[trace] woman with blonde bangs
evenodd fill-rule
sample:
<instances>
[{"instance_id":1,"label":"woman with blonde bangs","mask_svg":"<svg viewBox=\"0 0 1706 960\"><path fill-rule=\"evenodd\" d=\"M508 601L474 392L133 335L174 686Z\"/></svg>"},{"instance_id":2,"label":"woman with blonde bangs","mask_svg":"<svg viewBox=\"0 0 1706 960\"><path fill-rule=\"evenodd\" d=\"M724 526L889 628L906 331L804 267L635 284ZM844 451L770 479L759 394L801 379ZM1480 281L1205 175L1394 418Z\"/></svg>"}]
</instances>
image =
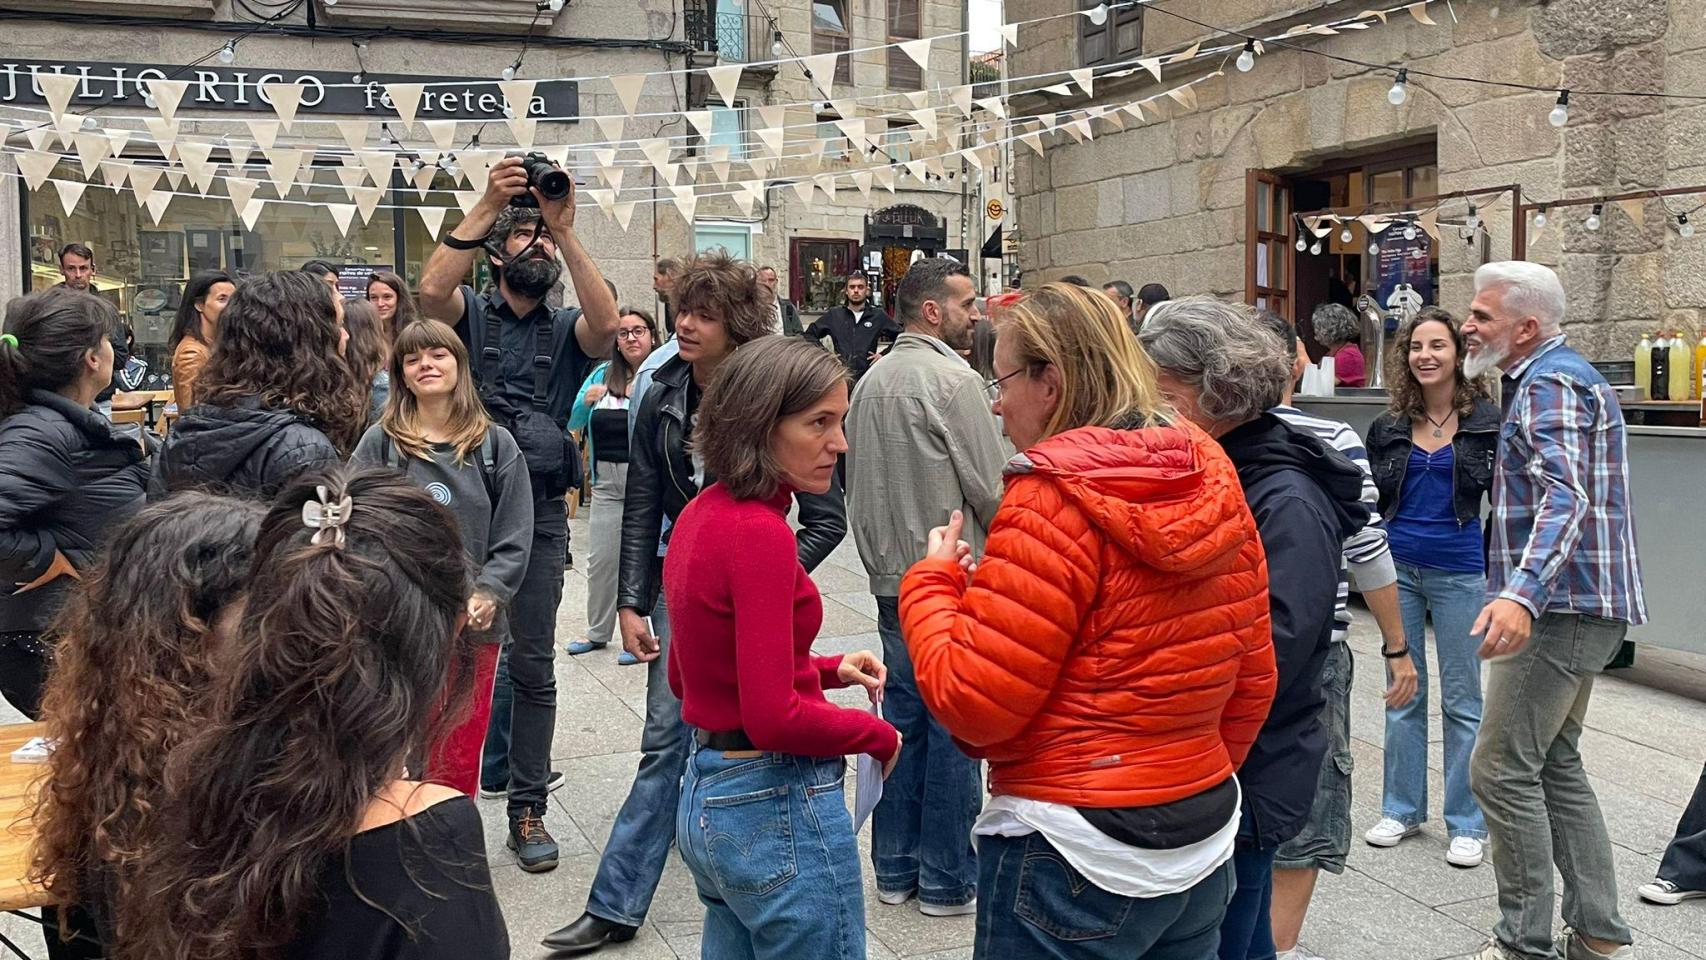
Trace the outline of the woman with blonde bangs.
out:
<instances>
[{"instance_id":1,"label":"woman with blonde bangs","mask_svg":"<svg viewBox=\"0 0 1706 960\"><path fill-rule=\"evenodd\" d=\"M1112 300L1073 285L1051 282L1006 309L994 350L995 410L1020 454L1008 466L1007 488L979 562L960 539L960 513L930 534L930 553L902 581L901 616L921 693L935 715L973 756L989 761L991 797L976 825L979 869L977 956L1213 958L1233 879L1229 862L1239 822L1238 770L1267 712L1275 684L1263 550L1232 465L1215 441L1164 403L1152 364ZM1049 921L1073 916L1069 932Z\"/></svg>"},{"instance_id":2,"label":"woman with blonde bangs","mask_svg":"<svg viewBox=\"0 0 1706 960\"><path fill-rule=\"evenodd\" d=\"M503 613L521 583L529 557L533 519L533 500L527 466L512 435L487 417L472 376L466 347L451 327L437 320L416 320L398 332L390 359L392 389L381 421L367 430L351 458L354 463L378 464L398 468L456 516L473 574L474 588L467 602L468 629L488 635L478 654L474 701L469 716L432 750L427 777L472 795L478 790L482 749L492 708L499 649L507 634Z\"/></svg>"}]
</instances>

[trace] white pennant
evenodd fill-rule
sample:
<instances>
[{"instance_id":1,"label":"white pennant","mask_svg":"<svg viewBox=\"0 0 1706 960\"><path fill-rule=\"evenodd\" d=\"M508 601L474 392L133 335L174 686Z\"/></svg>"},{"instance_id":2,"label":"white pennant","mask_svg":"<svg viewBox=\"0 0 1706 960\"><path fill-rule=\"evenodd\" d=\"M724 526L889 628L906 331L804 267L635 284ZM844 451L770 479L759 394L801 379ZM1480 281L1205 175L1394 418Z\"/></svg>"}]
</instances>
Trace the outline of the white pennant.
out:
<instances>
[{"instance_id":1,"label":"white pennant","mask_svg":"<svg viewBox=\"0 0 1706 960\"><path fill-rule=\"evenodd\" d=\"M79 133L74 138L75 149L81 162L85 179L93 179L100 164L108 155L110 148L110 140L98 133Z\"/></svg>"},{"instance_id":2,"label":"white pennant","mask_svg":"<svg viewBox=\"0 0 1706 960\"><path fill-rule=\"evenodd\" d=\"M1145 120L1145 115L1141 105L1141 101L1135 101L1122 105L1120 108L1134 119L1141 122Z\"/></svg>"},{"instance_id":3,"label":"white pennant","mask_svg":"<svg viewBox=\"0 0 1706 960\"><path fill-rule=\"evenodd\" d=\"M34 150L17 154L17 164L31 190L38 190L45 182L59 161L59 155Z\"/></svg>"},{"instance_id":4,"label":"white pennant","mask_svg":"<svg viewBox=\"0 0 1706 960\"><path fill-rule=\"evenodd\" d=\"M422 122L429 136L437 147L441 150L451 150L454 144L456 133L456 120L427 120Z\"/></svg>"},{"instance_id":5,"label":"white pennant","mask_svg":"<svg viewBox=\"0 0 1706 960\"><path fill-rule=\"evenodd\" d=\"M59 145L63 148L70 148L73 142L73 137L82 127L82 117L75 114L67 113L53 120L52 124L58 136Z\"/></svg>"},{"instance_id":6,"label":"white pennant","mask_svg":"<svg viewBox=\"0 0 1706 960\"><path fill-rule=\"evenodd\" d=\"M631 200L623 202L615 203L614 212L616 220L621 229L626 232L629 228L636 203L636 201Z\"/></svg>"},{"instance_id":7,"label":"white pennant","mask_svg":"<svg viewBox=\"0 0 1706 960\"><path fill-rule=\"evenodd\" d=\"M594 118L595 122L604 138L605 142L611 144L618 144L625 139L625 131L627 118L623 116L599 116Z\"/></svg>"},{"instance_id":8,"label":"white pennant","mask_svg":"<svg viewBox=\"0 0 1706 960\"><path fill-rule=\"evenodd\" d=\"M448 208L436 206L418 205L415 209L431 237L435 240L439 238L442 229L442 225Z\"/></svg>"},{"instance_id":9,"label":"white pennant","mask_svg":"<svg viewBox=\"0 0 1706 960\"><path fill-rule=\"evenodd\" d=\"M334 203L327 203L326 207L338 228L340 236L347 236L357 209L354 204Z\"/></svg>"},{"instance_id":10,"label":"white pennant","mask_svg":"<svg viewBox=\"0 0 1706 960\"><path fill-rule=\"evenodd\" d=\"M268 158L267 169L280 199L286 197L300 170L305 154L305 150L293 148L275 148L265 152Z\"/></svg>"},{"instance_id":11,"label":"white pennant","mask_svg":"<svg viewBox=\"0 0 1706 960\"><path fill-rule=\"evenodd\" d=\"M1000 29L1006 44L1016 48L1018 45L1018 33L1019 23L1003 24Z\"/></svg>"},{"instance_id":12,"label":"white pennant","mask_svg":"<svg viewBox=\"0 0 1706 960\"><path fill-rule=\"evenodd\" d=\"M275 82L261 84L262 94L269 100L279 119L283 130L290 131L299 107L304 87L294 83Z\"/></svg>"},{"instance_id":13,"label":"white pennant","mask_svg":"<svg viewBox=\"0 0 1706 960\"><path fill-rule=\"evenodd\" d=\"M343 187L347 197L353 201L355 188L364 185L368 175L362 166L340 166L335 169L336 176Z\"/></svg>"},{"instance_id":14,"label":"white pennant","mask_svg":"<svg viewBox=\"0 0 1706 960\"><path fill-rule=\"evenodd\" d=\"M506 120L518 147L523 150L530 150L533 145L537 131L538 120L534 118L524 118L518 117Z\"/></svg>"},{"instance_id":15,"label":"white pennant","mask_svg":"<svg viewBox=\"0 0 1706 960\"><path fill-rule=\"evenodd\" d=\"M712 116L709 110L684 111L683 115L696 132L703 138L709 138L712 133Z\"/></svg>"},{"instance_id":16,"label":"white pennant","mask_svg":"<svg viewBox=\"0 0 1706 960\"><path fill-rule=\"evenodd\" d=\"M929 72L929 58L931 39L927 37L904 42L899 44L899 48L916 63L922 71Z\"/></svg>"},{"instance_id":17,"label":"white pennant","mask_svg":"<svg viewBox=\"0 0 1706 960\"><path fill-rule=\"evenodd\" d=\"M81 78L77 75L63 74L37 74L35 80L48 104L52 118L57 121L65 112Z\"/></svg>"},{"instance_id":18,"label":"white pennant","mask_svg":"<svg viewBox=\"0 0 1706 960\"><path fill-rule=\"evenodd\" d=\"M247 123L257 147L263 152L273 149L279 130L278 121L251 119Z\"/></svg>"},{"instance_id":19,"label":"white pennant","mask_svg":"<svg viewBox=\"0 0 1706 960\"><path fill-rule=\"evenodd\" d=\"M960 111L962 115L969 118L972 113L972 98L973 90L970 84L956 86L950 90L950 95L953 105Z\"/></svg>"},{"instance_id":20,"label":"white pennant","mask_svg":"<svg viewBox=\"0 0 1706 960\"><path fill-rule=\"evenodd\" d=\"M385 187L364 186L354 189L356 205L362 217L362 221L364 225L369 222L379 203L386 193Z\"/></svg>"},{"instance_id":21,"label":"white pennant","mask_svg":"<svg viewBox=\"0 0 1706 960\"><path fill-rule=\"evenodd\" d=\"M1039 157L1043 156L1044 150L1042 145L1040 132L1032 132L1020 135L1018 139L1033 150Z\"/></svg>"},{"instance_id":22,"label":"white pennant","mask_svg":"<svg viewBox=\"0 0 1706 960\"><path fill-rule=\"evenodd\" d=\"M367 173L372 183L380 187L389 187L391 180L391 171L396 159L396 154L383 150L365 150L356 153L355 157Z\"/></svg>"},{"instance_id":23,"label":"white pennant","mask_svg":"<svg viewBox=\"0 0 1706 960\"><path fill-rule=\"evenodd\" d=\"M891 166L876 167L872 172L877 183L885 188L892 194L896 192L895 181L895 168Z\"/></svg>"},{"instance_id":24,"label":"white pennant","mask_svg":"<svg viewBox=\"0 0 1706 960\"><path fill-rule=\"evenodd\" d=\"M225 182L227 193L235 211L240 214L247 208L259 187L259 182L242 178L228 177Z\"/></svg>"},{"instance_id":25,"label":"white pennant","mask_svg":"<svg viewBox=\"0 0 1706 960\"><path fill-rule=\"evenodd\" d=\"M674 168L666 162L669 152L669 142L661 138L649 138L638 142L638 147L660 175L669 174L666 183L671 181Z\"/></svg>"},{"instance_id":26,"label":"white pennant","mask_svg":"<svg viewBox=\"0 0 1706 960\"><path fill-rule=\"evenodd\" d=\"M716 179L725 183L729 177L732 148L730 144L716 144L711 146L710 151L711 168Z\"/></svg>"},{"instance_id":27,"label":"white pennant","mask_svg":"<svg viewBox=\"0 0 1706 960\"><path fill-rule=\"evenodd\" d=\"M614 192L620 192L625 174L626 167L601 168L600 175L609 188Z\"/></svg>"},{"instance_id":28,"label":"white pennant","mask_svg":"<svg viewBox=\"0 0 1706 960\"><path fill-rule=\"evenodd\" d=\"M174 147L178 133L179 125L176 121L153 117L147 117L144 122L156 144L161 147L161 152L171 157L175 152Z\"/></svg>"},{"instance_id":29,"label":"white pennant","mask_svg":"<svg viewBox=\"0 0 1706 960\"><path fill-rule=\"evenodd\" d=\"M1195 109L1197 102L1196 94L1192 85L1186 85L1168 90L1166 94L1187 109Z\"/></svg>"},{"instance_id":30,"label":"white pennant","mask_svg":"<svg viewBox=\"0 0 1706 960\"><path fill-rule=\"evenodd\" d=\"M731 64L706 69L706 74L712 82L726 107L732 108L743 68L741 64Z\"/></svg>"},{"instance_id":31,"label":"white pennant","mask_svg":"<svg viewBox=\"0 0 1706 960\"><path fill-rule=\"evenodd\" d=\"M164 175L172 191L179 191L184 183L184 175L181 170L174 168L165 168Z\"/></svg>"},{"instance_id":32,"label":"white pennant","mask_svg":"<svg viewBox=\"0 0 1706 960\"><path fill-rule=\"evenodd\" d=\"M753 211L754 197L743 185L731 195L733 200L739 209L743 217L750 217Z\"/></svg>"},{"instance_id":33,"label":"white pennant","mask_svg":"<svg viewBox=\"0 0 1706 960\"><path fill-rule=\"evenodd\" d=\"M632 116L636 109L639 96L643 87L646 75L642 74L614 76L610 77L610 81L624 109L626 115Z\"/></svg>"},{"instance_id":34,"label":"white pennant","mask_svg":"<svg viewBox=\"0 0 1706 960\"><path fill-rule=\"evenodd\" d=\"M675 206L683 217L689 224L693 222L697 199L693 185L671 187Z\"/></svg>"},{"instance_id":35,"label":"white pennant","mask_svg":"<svg viewBox=\"0 0 1706 960\"><path fill-rule=\"evenodd\" d=\"M147 79L146 83L150 95L154 100L161 117L169 122L174 119L176 111L190 83L185 80Z\"/></svg>"},{"instance_id":36,"label":"white pennant","mask_svg":"<svg viewBox=\"0 0 1706 960\"><path fill-rule=\"evenodd\" d=\"M179 161L203 197L211 188L218 165L209 161L213 148L211 144L197 142L185 141L178 145Z\"/></svg>"},{"instance_id":37,"label":"white pennant","mask_svg":"<svg viewBox=\"0 0 1706 960\"><path fill-rule=\"evenodd\" d=\"M247 229L252 231L265 207L266 201L258 198L250 201L240 210L240 216Z\"/></svg>"},{"instance_id":38,"label":"white pennant","mask_svg":"<svg viewBox=\"0 0 1706 960\"><path fill-rule=\"evenodd\" d=\"M804 204L808 204L811 202L815 185L813 181L809 179L801 179L794 181L791 185L797 198Z\"/></svg>"},{"instance_id":39,"label":"white pennant","mask_svg":"<svg viewBox=\"0 0 1706 960\"><path fill-rule=\"evenodd\" d=\"M921 90L919 91L906 92L902 95L910 102L913 109L921 109L925 107L928 102L928 91Z\"/></svg>"},{"instance_id":40,"label":"white pennant","mask_svg":"<svg viewBox=\"0 0 1706 960\"><path fill-rule=\"evenodd\" d=\"M864 198L868 200L870 196L873 180L873 175L871 171L867 170L863 171L857 171L851 176L855 185L859 190Z\"/></svg>"},{"instance_id":41,"label":"white pennant","mask_svg":"<svg viewBox=\"0 0 1706 960\"><path fill-rule=\"evenodd\" d=\"M434 166L428 164L423 166L413 174L412 181L416 188L419 197L422 201L426 200L438 172Z\"/></svg>"},{"instance_id":42,"label":"white pennant","mask_svg":"<svg viewBox=\"0 0 1706 960\"><path fill-rule=\"evenodd\" d=\"M614 203L615 191L610 189L591 188L586 191L589 196L603 213L609 218L612 214L612 208Z\"/></svg>"},{"instance_id":43,"label":"white pennant","mask_svg":"<svg viewBox=\"0 0 1706 960\"><path fill-rule=\"evenodd\" d=\"M813 86L826 98L831 97L839 52L822 53L801 58L805 68L809 72Z\"/></svg>"},{"instance_id":44,"label":"white pennant","mask_svg":"<svg viewBox=\"0 0 1706 960\"><path fill-rule=\"evenodd\" d=\"M767 177L776 165L776 160L771 157L754 156L749 158L747 162L753 176L761 180Z\"/></svg>"},{"instance_id":45,"label":"white pennant","mask_svg":"<svg viewBox=\"0 0 1706 960\"><path fill-rule=\"evenodd\" d=\"M1067 71L1072 80L1089 96L1093 96L1094 74L1093 68L1080 68Z\"/></svg>"},{"instance_id":46,"label":"white pennant","mask_svg":"<svg viewBox=\"0 0 1706 960\"><path fill-rule=\"evenodd\" d=\"M500 81L498 85L514 118L520 119L529 117L533 94L538 81L534 79L517 79L506 81Z\"/></svg>"},{"instance_id":47,"label":"white pennant","mask_svg":"<svg viewBox=\"0 0 1706 960\"><path fill-rule=\"evenodd\" d=\"M139 207L143 205L154 192L161 177L162 172L160 168L140 165L133 165L129 172L129 180L133 194Z\"/></svg>"},{"instance_id":48,"label":"white pennant","mask_svg":"<svg viewBox=\"0 0 1706 960\"><path fill-rule=\"evenodd\" d=\"M338 120L335 124L341 136L352 151L359 151L365 148L372 122L365 120Z\"/></svg>"},{"instance_id":49,"label":"white pennant","mask_svg":"<svg viewBox=\"0 0 1706 960\"><path fill-rule=\"evenodd\" d=\"M63 211L67 217L73 216L75 209L87 186L83 181L55 180L54 185L59 197Z\"/></svg>"},{"instance_id":50,"label":"white pennant","mask_svg":"<svg viewBox=\"0 0 1706 960\"><path fill-rule=\"evenodd\" d=\"M481 199L482 193L478 191L457 191L454 195L458 206L464 216L468 216Z\"/></svg>"},{"instance_id":51,"label":"white pennant","mask_svg":"<svg viewBox=\"0 0 1706 960\"><path fill-rule=\"evenodd\" d=\"M128 178L132 164L131 161L118 160L102 161L100 168L101 175L107 186L115 191L124 186Z\"/></svg>"},{"instance_id":52,"label":"white pennant","mask_svg":"<svg viewBox=\"0 0 1706 960\"><path fill-rule=\"evenodd\" d=\"M175 194L164 192L159 192L150 196L145 204L151 218L153 225L158 226Z\"/></svg>"},{"instance_id":53,"label":"white pennant","mask_svg":"<svg viewBox=\"0 0 1706 960\"><path fill-rule=\"evenodd\" d=\"M999 96L982 98L975 101L977 105L981 107L986 111L1002 118L1007 117L1007 110L1005 105Z\"/></svg>"},{"instance_id":54,"label":"white pennant","mask_svg":"<svg viewBox=\"0 0 1706 960\"><path fill-rule=\"evenodd\" d=\"M386 83L385 90L402 123L406 125L413 123L424 89L424 83Z\"/></svg>"},{"instance_id":55,"label":"white pennant","mask_svg":"<svg viewBox=\"0 0 1706 960\"><path fill-rule=\"evenodd\" d=\"M43 150L55 132L48 126L35 126L25 132L26 139L34 150Z\"/></svg>"},{"instance_id":56,"label":"white pennant","mask_svg":"<svg viewBox=\"0 0 1706 960\"><path fill-rule=\"evenodd\" d=\"M781 156L784 143L785 131L777 127L764 127L755 131L766 150L771 156L777 158Z\"/></svg>"},{"instance_id":57,"label":"white pennant","mask_svg":"<svg viewBox=\"0 0 1706 960\"><path fill-rule=\"evenodd\" d=\"M826 196L830 201L834 201L836 196L836 179L834 175L830 174L824 174L814 178L815 185L824 192Z\"/></svg>"}]
</instances>

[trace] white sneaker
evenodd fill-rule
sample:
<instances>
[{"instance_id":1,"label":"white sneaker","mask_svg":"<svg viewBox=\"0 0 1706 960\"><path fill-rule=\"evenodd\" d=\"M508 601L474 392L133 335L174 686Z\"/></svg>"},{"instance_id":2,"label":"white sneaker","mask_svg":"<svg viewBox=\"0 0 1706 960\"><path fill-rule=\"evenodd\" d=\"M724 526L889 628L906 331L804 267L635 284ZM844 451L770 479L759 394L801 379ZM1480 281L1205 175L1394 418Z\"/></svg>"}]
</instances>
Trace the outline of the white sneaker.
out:
<instances>
[{"instance_id":1,"label":"white sneaker","mask_svg":"<svg viewBox=\"0 0 1706 960\"><path fill-rule=\"evenodd\" d=\"M915 887L899 891L884 891L879 889L878 896L880 902L887 905L897 905L902 904L911 899L916 893Z\"/></svg>"},{"instance_id":2,"label":"white sneaker","mask_svg":"<svg viewBox=\"0 0 1706 960\"><path fill-rule=\"evenodd\" d=\"M1467 836L1453 838L1446 854L1446 860L1451 865L1464 868L1478 867L1484 861L1484 841Z\"/></svg>"},{"instance_id":3,"label":"white sneaker","mask_svg":"<svg viewBox=\"0 0 1706 960\"><path fill-rule=\"evenodd\" d=\"M1616 947L1611 953L1601 953L1587 946L1574 931L1567 928L1555 939L1559 955L1567 960L1634 960L1635 952L1632 945L1623 945Z\"/></svg>"},{"instance_id":4,"label":"white sneaker","mask_svg":"<svg viewBox=\"0 0 1706 960\"><path fill-rule=\"evenodd\" d=\"M1690 899L1706 898L1706 891L1681 889L1672 881L1657 878L1643 885L1638 888L1639 897L1649 902L1661 905L1674 905Z\"/></svg>"},{"instance_id":5,"label":"white sneaker","mask_svg":"<svg viewBox=\"0 0 1706 960\"><path fill-rule=\"evenodd\" d=\"M1472 960L1524 960L1521 956L1510 950L1495 938L1491 938L1478 952L1467 956Z\"/></svg>"},{"instance_id":6,"label":"white sneaker","mask_svg":"<svg viewBox=\"0 0 1706 960\"><path fill-rule=\"evenodd\" d=\"M1384 818L1365 833L1364 838L1368 844L1378 847L1394 847L1404 839L1420 834L1420 826L1407 826L1392 818Z\"/></svg>"},{"instance_id":7,"label":"white sneaker","mask_svg":"<svg viewBox=\"0 0 1706 960\"><path fill-rule=\"evenodd\" d=\"M932 917L950 917L975 915L977 908L977 902L975 897L964 904L952 905L945 905L933 904L920 901L919 906L922 915Z\"/></svg>"},{"instance_id":8,"label":"white sneaker","mask_svg":"<svg viewBox=\"0 0 1706 960\"><path fill-rule=\"evenodd\" d=\"M1290 950L1279 952L1275 960L1325 960L1325 958L1311 952L1300 944Z\"/></svg>"}]
</instances>

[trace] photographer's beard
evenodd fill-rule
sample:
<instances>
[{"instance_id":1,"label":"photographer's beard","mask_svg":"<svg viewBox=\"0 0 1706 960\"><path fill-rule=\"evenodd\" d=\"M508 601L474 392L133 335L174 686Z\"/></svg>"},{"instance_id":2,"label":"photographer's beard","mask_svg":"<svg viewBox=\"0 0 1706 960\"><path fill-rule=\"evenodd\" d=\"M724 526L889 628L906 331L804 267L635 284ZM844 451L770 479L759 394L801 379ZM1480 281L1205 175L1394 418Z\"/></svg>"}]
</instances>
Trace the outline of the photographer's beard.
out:
<instances>
[{"instance_id":1,"label":"photographer's beard","mask_svg":"<svg viewBox=\"0 0 1706 960\"><path fill-rule=\"evenodd\" d=\"M557 285L561 275L561 266L555 258L536 251L526 259L506 265L502 272L503 281L514 294L528 299L541 300Z\"/></svg>"}]
</instances>

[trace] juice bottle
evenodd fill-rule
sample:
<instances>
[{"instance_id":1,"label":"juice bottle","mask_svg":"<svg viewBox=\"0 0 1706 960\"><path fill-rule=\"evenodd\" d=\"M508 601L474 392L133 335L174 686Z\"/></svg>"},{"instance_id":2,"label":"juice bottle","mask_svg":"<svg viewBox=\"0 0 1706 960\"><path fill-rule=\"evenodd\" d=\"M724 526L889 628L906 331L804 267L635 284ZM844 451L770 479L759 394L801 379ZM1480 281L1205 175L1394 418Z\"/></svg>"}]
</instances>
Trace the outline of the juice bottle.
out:
<instances>
[{"instance_id":1,"label":"juice bottle","mask_svg":"<svg viewBox=\"0 0 1706 960\"><path fill-rule=\"evenodd\" d=\"M1684 401L1690 399L1692 395L1691 385L1694 380L1691 354L1685 341L1677 330L1671 339L1669 355L1670 373L1668 392L1672 401Z\"/></svg>"},{"instance_id":2,"label":"juice bottle","mask_svg":"<svg viewBox=\"0 0 1706 960\"><path fill-rule=\"evenodd\" d=\"M1655 401L1669 401L1670 363L1669 340L1662 331L1653 342L1651 351L1650 383L1651 399Z\"/></svg>"},{"instance_id":3,"label":"juice bottle","mask_svg":"<svg viewBox=\"0 0 1706 960\"><path fill-rule=\"evenodd\" d=\"M1652 343L1648 336L1644 334L1636 347L1634 357L1635 379L1638 400L1651 400Z\"/></svg>"},{"instance_id":4,"label":"juice bottle","mask_svg":"<svg viewBox=\"0 0 1706 960\"><path fill-rule=\"evenodd\" d=\"M1700 343L1694 348L1694 367L1693 396L1697 399L1706 398L1706 336L1702 336Z\"/></svg>"}]
</instances>

